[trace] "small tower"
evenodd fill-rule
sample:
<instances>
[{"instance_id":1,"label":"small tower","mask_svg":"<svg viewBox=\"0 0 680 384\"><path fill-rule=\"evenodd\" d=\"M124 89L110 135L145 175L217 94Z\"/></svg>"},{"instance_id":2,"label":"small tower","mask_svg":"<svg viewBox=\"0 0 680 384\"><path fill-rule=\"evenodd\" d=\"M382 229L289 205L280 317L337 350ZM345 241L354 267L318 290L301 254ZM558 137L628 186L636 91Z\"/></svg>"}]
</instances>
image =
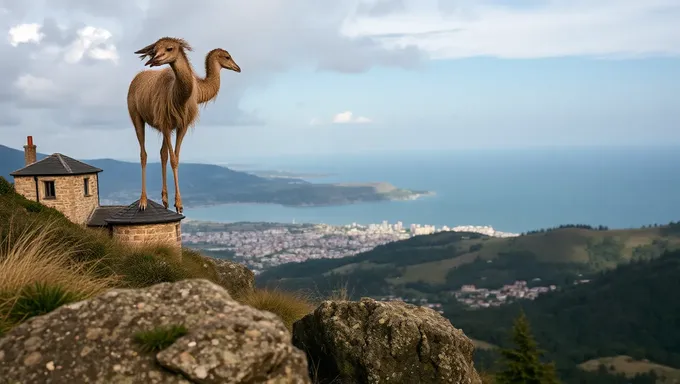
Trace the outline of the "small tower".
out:
<instances>
[{"instance_id":1,"label":"small tower","mask_svg":"<svg viewBox=\"0 0 680 384\"><path fill-rule=\"evenodd\" d=\"M149 199L146 209L143 211L139 210L139 199L128 206L118 210L110 216L104 220L110 229L113 237L119 239L121 242L132 245L142 245L146 243L164 243L181 249L181 226L180 222L185 216L169 210L161 205Z\"/></svg>"},{"instance_id":2,"label":"small tower","mask_svg":"<svg viewBox=\"0 0 680 384\"><path fill-rule=\"evenodd\" d=\"M56 209L63 213L72 223L85 224L92 213L99 205L99 189L98 174L102 170L64 155L56 153L37 162L36 147L33 143L32 136L28 136L25 147L25 166L11 174L14 178L15 190L26 198Z\"/></svg>"}]
</instances>

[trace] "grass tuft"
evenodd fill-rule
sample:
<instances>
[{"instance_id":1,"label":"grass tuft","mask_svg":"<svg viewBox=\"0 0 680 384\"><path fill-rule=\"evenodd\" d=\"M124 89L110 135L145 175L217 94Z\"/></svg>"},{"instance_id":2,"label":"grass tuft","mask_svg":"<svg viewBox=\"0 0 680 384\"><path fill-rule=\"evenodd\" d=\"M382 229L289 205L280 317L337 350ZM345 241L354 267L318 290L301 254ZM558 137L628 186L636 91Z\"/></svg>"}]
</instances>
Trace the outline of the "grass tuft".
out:
<instances>
[{"instance_id":1,"label":"grass tuft","mask_svg":"<svg viewBox=\"0 0 680 384\"><path fill-rule=\"evenodd\" d=\"M7 316L9 321L16 323L22 322L29 318L45 314L50 312L65 304L80 300L80 298L76 293L68 291L63 287L59 285L52 285L41 282L37 282L33 285L24 287L19 294Z\"/></svg>"},{"instance_id":2,"label":"grass tuft","mask_svg":"<svg viewBox=\"0 0 680 384\"><path fill-rule=\"evenodd\" d=\"M160 326L148 331L142 331L135 333L134 338L144 352L156 352L164 349L170 346L178 339L188 333L187 329L183 324L178 325Z\"/></svg>"},{"instance_id":3,"label":"grass tuft","mask_svg":"<svg viewBox=\"0 0 680 384\"><path fill-rule=\"evenodd\" d=\"M97 268L96 263L73 262L72 256L78 249L78 244L66 245L53 241L56 226L54 221L46 221L18 232L5 233L0 244L0 323L4 324L4 328L11 327L31 316L46 313L65 303L94 296L114 286L118 280L117 276L100 277L94 272Z\"/></svg>"},{"instance_id":4,"label":"grass tuft","mask_svg":"<svg viewBox=\"0 0 680 384\"><path fill-rule=\"evenodd\" d=\"M283 291L262 289L245 295L238 300L242 303L257 309L271 312L278 316L291 332L293 323L313 311L314 307L308 298L301 294Z\"/></svg>"}]
</instances>

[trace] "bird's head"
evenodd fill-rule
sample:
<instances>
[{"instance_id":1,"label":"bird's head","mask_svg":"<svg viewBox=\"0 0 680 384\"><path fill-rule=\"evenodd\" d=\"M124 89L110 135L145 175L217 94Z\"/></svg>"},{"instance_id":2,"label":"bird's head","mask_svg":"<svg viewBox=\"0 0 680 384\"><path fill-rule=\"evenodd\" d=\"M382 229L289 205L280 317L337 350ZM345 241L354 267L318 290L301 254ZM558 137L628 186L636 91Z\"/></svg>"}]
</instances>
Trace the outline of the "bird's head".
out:
<instances>
[{"instance_id":1,"label":"bird's head","mask_svg":"<svg viewBox=\"0 0 680 384\"><path fill-rule=\"evenodd\" d=\"M231 55L225 49L218 48L213 51L213 54L217 56L217 60L222 68L231 70L240 73L241 71L240 67L236 64Z\"/></svg>"},{"instance_id":2,"label":"bird's head","mask_svg":"<svg viewBox=\"0 0 680 384\"><path fill-rule=\"evenodd\" d=\"M147 65L151 67L174 63L186 51L191 51L192 49L190 45L183 39L168 37L164 37L153 43L135 52L143 60L149 57L149 60L143 65Z\"/></svg>"}]
</instances>

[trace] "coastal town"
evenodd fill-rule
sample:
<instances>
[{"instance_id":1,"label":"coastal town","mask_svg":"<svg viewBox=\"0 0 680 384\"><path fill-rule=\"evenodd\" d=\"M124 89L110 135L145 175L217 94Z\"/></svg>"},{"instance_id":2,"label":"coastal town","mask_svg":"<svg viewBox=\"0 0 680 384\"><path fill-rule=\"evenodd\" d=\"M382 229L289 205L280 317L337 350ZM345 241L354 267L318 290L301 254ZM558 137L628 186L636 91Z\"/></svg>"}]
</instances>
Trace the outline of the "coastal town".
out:
<instances>
[{"instance_id":1,"label":"coastal town","mask_svg":"<svg viewBox=\"0 0 680 384\"><path fill-rule=\"evenodd\" d=\"M445 231L471 232L498 237L518 236L516 234L497 231L489 226L473 226L439 227L415 224L406 227L402 222L391 224L385 221L379 224L360 225L356 223L340 226L320 224L250 223L212 223L197 221L186 221L182 227L182 242L190 247L203 249L209 252L229 254L230 258L245 265L257 274L268 268L291 262L302 262L310 259L333 258L341 258L368 251L380 245L416 236Z\"/></svg>"}]
</instances>

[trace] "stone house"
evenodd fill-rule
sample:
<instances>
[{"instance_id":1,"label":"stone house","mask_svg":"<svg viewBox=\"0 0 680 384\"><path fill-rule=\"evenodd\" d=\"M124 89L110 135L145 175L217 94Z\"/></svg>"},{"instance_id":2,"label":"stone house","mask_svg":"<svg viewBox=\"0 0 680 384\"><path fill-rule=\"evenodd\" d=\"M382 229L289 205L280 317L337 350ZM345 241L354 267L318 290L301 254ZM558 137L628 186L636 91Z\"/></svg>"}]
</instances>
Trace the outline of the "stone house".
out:
<instances>
[{"instance_id":1,"label":"stone house","mask_svg":"<svg viewBox=\"0 0 680 384\"><path fill-rule=\"evenodd\" d=\"M109 234L127 244L136 245L152 242L160 242L181 248L181 227L180 223L184 216L169 210L149 199L146 211L138 210L139 199L128 206L101 206L99 195L99 175L103 170L59 153L52 154L37 162L37 149L33 142L32 136L28 136L27 143L24 147L25 152L25 166L11 174L14 178L15 191L27 198L58 210L74 223L94 228L108 229Z\"/></svg>"}]
</instances>

